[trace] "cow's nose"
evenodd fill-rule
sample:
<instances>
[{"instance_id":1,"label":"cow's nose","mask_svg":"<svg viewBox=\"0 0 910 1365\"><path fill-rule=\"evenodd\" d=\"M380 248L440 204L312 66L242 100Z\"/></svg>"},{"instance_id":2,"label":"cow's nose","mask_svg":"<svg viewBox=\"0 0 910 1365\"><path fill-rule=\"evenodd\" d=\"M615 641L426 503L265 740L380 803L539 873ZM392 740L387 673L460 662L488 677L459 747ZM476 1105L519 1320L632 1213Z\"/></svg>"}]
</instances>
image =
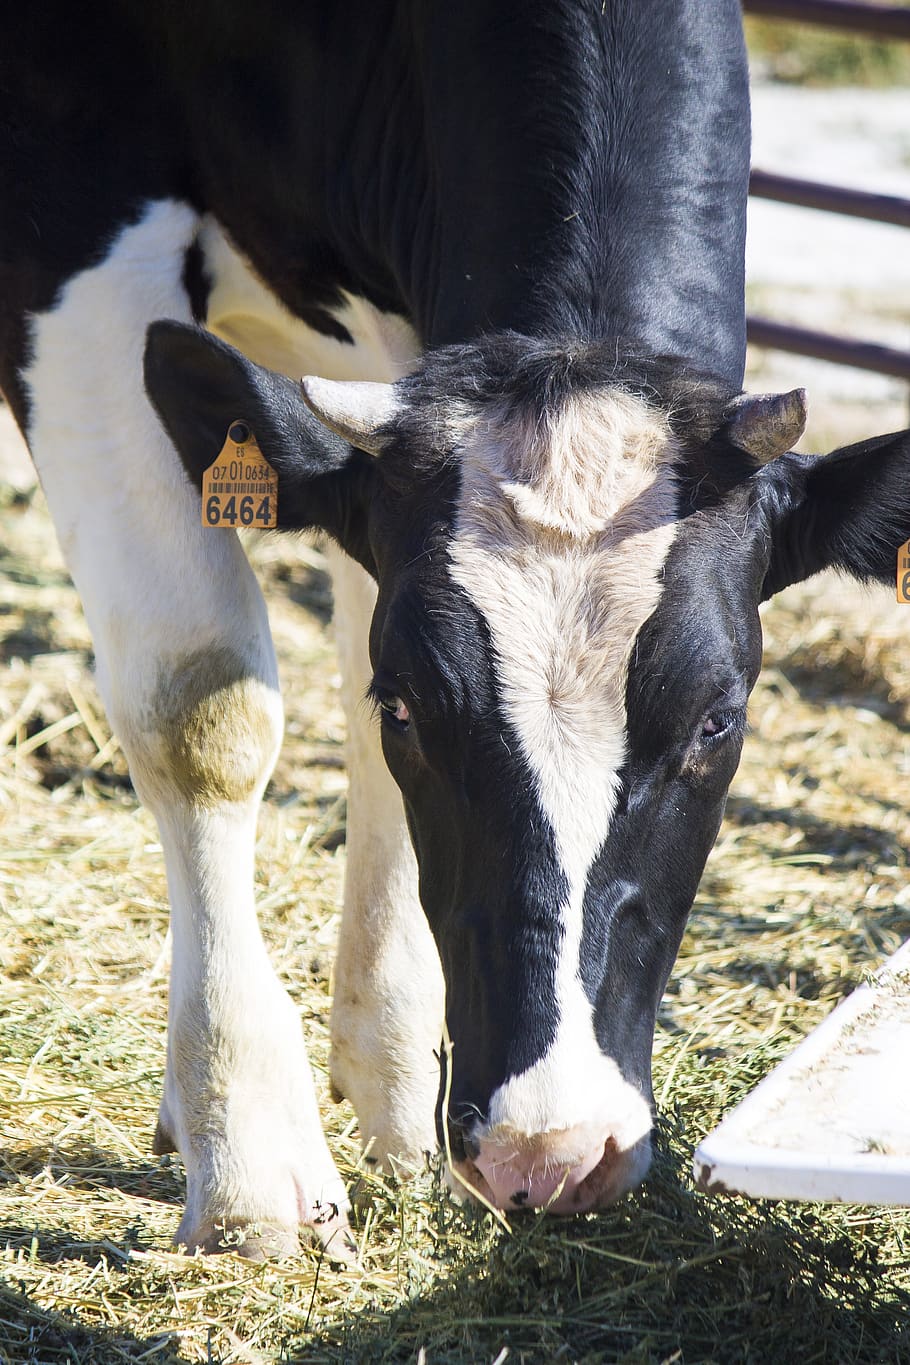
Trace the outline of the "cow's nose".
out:
<instances>
[{"instance_id":1,"label":"cow's nose","mask_svg":"<svg viewBox=\"0 0 910 1365\"><path fill-rule=\"evenodd\" d=\"M618 1168L625 1165L614 1141L579 1128L545 1135L517 1146L506 1139L479 1140L473 1164L482 1177L493 1203L501 1209L544 1208L557 1214L580 1213L598 1207L603 1201L607 1186L625 1184Z\"/></svg>"}]
</instances>

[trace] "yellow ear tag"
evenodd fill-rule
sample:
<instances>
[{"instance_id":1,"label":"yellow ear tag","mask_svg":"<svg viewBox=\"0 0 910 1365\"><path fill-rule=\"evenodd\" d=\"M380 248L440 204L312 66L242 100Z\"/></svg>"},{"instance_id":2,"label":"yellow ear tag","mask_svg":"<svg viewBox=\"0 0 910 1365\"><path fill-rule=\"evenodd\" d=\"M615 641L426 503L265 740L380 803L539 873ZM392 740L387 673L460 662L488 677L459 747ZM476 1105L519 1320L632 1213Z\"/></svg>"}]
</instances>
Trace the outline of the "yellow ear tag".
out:
<instances>
[{"instance_id":1,"label":"yellow ear tag","mask_svg":"<svg viewBox=\"0 0 910 1365\"><path fill-rule=\"evenodd\" d=\"M223 446L215 461L204 471L202 481L202 525L208 527L246 527L260 529L276 528L277 523L278 474L261 453L254 434L245 422L238 420L231 423Z\"/></svg>"},{"instance_id":2,"label":"yellow ear tag","mask_svg":"<svg viewBox=\"0 0 910 1365\"><path fill-rule=\"evenodd\" d=\"M896 593L897 602L906 605L910 605L910 539L899 548L897 558L897 570Z\"/></svg>"}]
</instances>

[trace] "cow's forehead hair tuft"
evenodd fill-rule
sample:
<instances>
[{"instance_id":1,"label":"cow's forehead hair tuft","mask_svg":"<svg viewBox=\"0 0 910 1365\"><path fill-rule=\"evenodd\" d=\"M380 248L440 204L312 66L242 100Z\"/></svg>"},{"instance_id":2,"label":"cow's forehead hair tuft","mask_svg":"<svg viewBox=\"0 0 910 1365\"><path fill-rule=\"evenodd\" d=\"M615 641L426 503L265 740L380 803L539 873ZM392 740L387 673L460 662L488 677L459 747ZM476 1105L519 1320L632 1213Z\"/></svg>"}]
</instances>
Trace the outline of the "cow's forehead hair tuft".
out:
<instances>
[{"instance_id":1,"label":"cow's forehead hair tuft","mask_svg":"<svg viewBox=\"0 0 910 1365\"><path fill-rule=\"evenodd\" d=\"M404 435L413 436L407 456L420 459L419 446L426 456L446 454L475 421L494 414L499 422L514 422L529 430L543 430L559 420L567 406L605 388L640 398L650 407L665 413L675 433L697 442L707 440L723 421L724 410L735 392L714 376L700 374L677 358L651 356L620 342L555 342L501 331L466 344L446 346L427 353L413 373L399 381Z\"/></svg>"},{"instance_id":2,"label":"cow's forehead hair tuft","mask_svg":"<svg viewBox=\"0 0 910 1365\"><path fill-rule=\"evenodd\" d=\"M560 406L531 421L530 413L492 411L468 436L463 455L463 486L474 499L500 501L487 485L492 481L510 505L519 521L534 528L583 540L606 531L610 523L654 482L660 466L673 462L677 448L664 413L625 391L600 387L564 397ZM649 505L638 508L642 529L667 512Z\"/></svg>"}]
</instances>

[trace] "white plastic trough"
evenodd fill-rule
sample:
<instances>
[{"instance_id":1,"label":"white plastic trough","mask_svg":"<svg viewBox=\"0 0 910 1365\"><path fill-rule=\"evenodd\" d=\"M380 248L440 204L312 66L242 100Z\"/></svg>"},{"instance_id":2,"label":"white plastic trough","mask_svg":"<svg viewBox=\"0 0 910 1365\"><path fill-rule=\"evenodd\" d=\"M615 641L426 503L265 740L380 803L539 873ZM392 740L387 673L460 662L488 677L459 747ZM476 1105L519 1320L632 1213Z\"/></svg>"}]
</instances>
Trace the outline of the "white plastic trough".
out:
<instances>
[{"instance_id":1,"label":"white plastic trough","mask_svg":"<svg viewBox=\"0 0 910 1365\"><path fill-rule=\"evenodd\" d=\"M886 962L873 981L851 994L701 1142L693 1157L697 1187L711 1193L734 1193L763 1198L910 1206L910 940Z\"/></svg>"}]
</instances>

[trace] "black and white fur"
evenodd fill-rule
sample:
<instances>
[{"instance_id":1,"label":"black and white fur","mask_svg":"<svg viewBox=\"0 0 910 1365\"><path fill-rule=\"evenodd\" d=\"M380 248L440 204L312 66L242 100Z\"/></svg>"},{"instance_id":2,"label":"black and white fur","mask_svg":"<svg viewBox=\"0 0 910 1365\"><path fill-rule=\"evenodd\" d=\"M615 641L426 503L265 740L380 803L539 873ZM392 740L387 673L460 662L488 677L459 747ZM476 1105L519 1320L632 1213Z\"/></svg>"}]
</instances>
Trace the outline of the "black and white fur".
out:
<instances>
[{"instance_id":1,"label":"black and white fur","mask_svg":"<svg viewBox=\"0 0 910 1365\"><path fill-rule=\"evenodd\" d=\"M256 810L281 737L281 707L264 606L233 532L201 528L197 486L235 418L247 420L278 472L281 525L322 527L341 548L335 582L351 756L346 902L336 977L332 1078L354 1103L373 1156L413 1164L444 1122L460 1177L502 1206L598 1207L635 1183L647 1168L652 1022L739 755L746 699L760 664L759 600L826 565L885 579L910 528L907 433L816 459L785 454L802 426L799 397L744 400L743 240L748 163L748 95L738 6L731 0L427 4L138 5L112 8L18 10L5 27L0 86L0 381L29 441L95 641L99 683L139 791L160 825L175 927L169 1049L157 1144L181 1149L189 1181L181 1241L214 1248L224 1227L260 1227L243 1242L249 1252L292 1246L299 1221L331 1238L343 1232L345 1196L322 1137L298 1021L266 958L254 917L251 869ZM452 1075L448 1114L437 1107L444 983ZM360 702L368 688L379 713L370 723Z\"/></svg>"}]
</instances>

